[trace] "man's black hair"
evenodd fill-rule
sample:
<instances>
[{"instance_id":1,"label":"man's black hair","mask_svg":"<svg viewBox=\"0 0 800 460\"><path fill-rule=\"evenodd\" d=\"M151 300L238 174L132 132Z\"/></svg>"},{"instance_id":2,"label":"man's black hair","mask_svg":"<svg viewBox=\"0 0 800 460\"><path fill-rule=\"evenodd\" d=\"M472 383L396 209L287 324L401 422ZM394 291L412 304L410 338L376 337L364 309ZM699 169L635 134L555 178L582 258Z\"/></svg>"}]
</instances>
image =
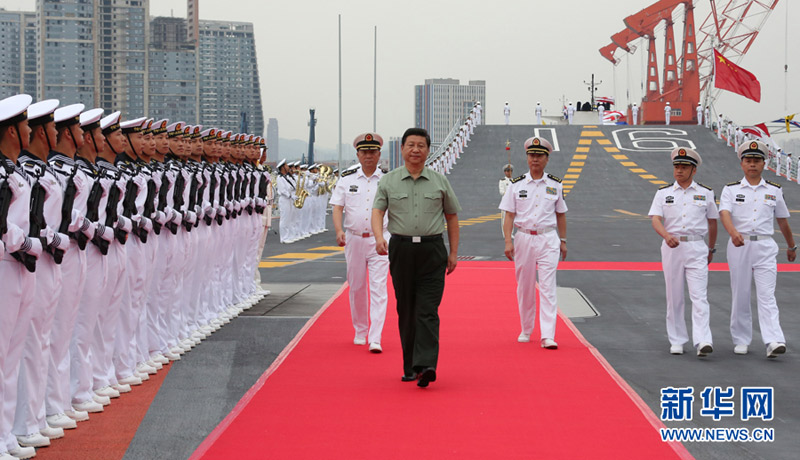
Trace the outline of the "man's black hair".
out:
<instances>
[{"instance_id":1,"label":"man's black hair","mask_svg":"<svg viewBox=\"0 0 800 460\"><path fill-rule=\"evenodd\" d=\"M405 145L406 139L410 136L420 136L425 138L427 146L430 147L431 141L430 137L426 129L420 128L410 128L405 131L402 137L401 145Z\"/></svg>"}]
</instances>

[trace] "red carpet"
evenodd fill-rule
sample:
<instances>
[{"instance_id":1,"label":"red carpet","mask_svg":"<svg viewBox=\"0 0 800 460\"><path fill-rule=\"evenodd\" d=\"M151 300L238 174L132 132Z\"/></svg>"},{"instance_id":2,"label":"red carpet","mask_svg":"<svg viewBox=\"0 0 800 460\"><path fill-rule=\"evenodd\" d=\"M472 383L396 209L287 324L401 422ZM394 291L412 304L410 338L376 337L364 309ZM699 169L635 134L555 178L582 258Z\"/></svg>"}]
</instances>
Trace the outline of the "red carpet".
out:
<instances>
[{"instance_id":1,"label":"red carpet","mask_svg":"<svg viewBox=\"0 0 800 460\"><path fill-rule=\"evenodd\" d=\"M659 420L565 318L560 318L556 335L559 351L544 350L535 343L516 343L519 328L512 263L462 262L448 280L441 310L441 350L437 381L425 390L401 381L402 365L392 293L383 338L384 354L371 355L365 346L353 346L347 294L344 287L306 327L236 407L195 452L190 459L405 458L545 458L549 459L692 458L682 445L662 443L658 435Z\"/></svg>"}]
</instances>

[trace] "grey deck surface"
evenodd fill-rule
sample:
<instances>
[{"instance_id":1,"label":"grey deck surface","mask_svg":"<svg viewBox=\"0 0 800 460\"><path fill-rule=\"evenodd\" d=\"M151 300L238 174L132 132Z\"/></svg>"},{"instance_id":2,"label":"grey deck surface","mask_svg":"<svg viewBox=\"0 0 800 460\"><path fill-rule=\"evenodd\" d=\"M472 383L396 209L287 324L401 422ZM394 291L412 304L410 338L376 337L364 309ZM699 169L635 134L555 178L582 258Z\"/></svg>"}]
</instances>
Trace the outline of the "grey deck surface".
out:
<instances>
[{"instance_id":1,"label":"grey deck surface","mask_svg":"<svg viewBox=\"0 0 800 460\"><path fill-rule=\"evenodd\" d=\"M697 459L796 459L800 441L795 434L800 426L800 398L795 390L800 352L794 345L800 330L800 312L797 308L797 273L779 274L776 294L781 311L781 324L787 337L788 353L776 360L767 360L756 323L750 355L734 356L728 326L731 299L728 272L711 272L708 285L715 353L700 361L687 344L684 356L670 356L666 337L664 281L661 272L559 271L558 286L579 288L601 315L591 318L576 318L572 321L655 413L659 416L661 387L695 386L694 421L667 423L670 427L773 427L777 433L774 443L685 443ZM254 382L302 326L344 282L345 267L343 254L280 268L261 269L263 282L274 293L205 341L172 368L127 453L125 459L187 458ZM657 186L629 171L600 146L593 143L578 182L568 196L568 260L658 262L660 240L646 216ZM511 141L515 176L527 170L521 143L533 134L533 126L478 126L471 143L449 178L462 204L461 219L496 214L500 197L496 187L506 160L505 141ZM740 422L738 416L717 422L699 415L701 390L706 386L733 386L737 392L744 386L774 386L776 419L771 422ZM696 179L715 189L718 197L724 184L742 177L734 152L706 130L692 126L672 126L674 137L691 140L705 161ZM461 228L460 254L492 260L504 260L499 220ZM546 171L563 178L584 127L558 126L557 133L560 150L552 155ZM672 168L666 151L621 151L656 178L672 182ZM276 235L270 234L263 257L333 245L333 231L297 243L281 246ZM785 183L784 191L790 210L800 209L800 185ZM725 262L727 236L721 226L715 262ZM612 132L625 127L598 128L613 142ZM798 212L790 220L795 233L800 234ZM779 247L786 248L782 237L776 232ZM782 249L778 262L787 262ZM776 180L773 173L765 173L766 178ZM351 330L342 333L349 340Z\"/></svg>"}]
</instances>

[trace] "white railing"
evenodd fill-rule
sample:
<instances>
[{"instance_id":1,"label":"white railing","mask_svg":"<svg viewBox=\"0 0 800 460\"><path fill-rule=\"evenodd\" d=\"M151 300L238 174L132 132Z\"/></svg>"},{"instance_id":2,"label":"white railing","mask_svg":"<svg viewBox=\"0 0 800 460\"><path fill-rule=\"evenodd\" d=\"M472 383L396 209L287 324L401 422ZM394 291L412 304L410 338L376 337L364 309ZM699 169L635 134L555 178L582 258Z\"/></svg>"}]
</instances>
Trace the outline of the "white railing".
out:
<instances>
[{"instance_id":1,"label":"white railing","mask_svg":"<svg viewBox=\"0 0 800 460\"><path fill-rule=\"evenodd\" d=\"M451 143L458 135L459 131L466 121L466 118L459 118L456 122L451 130L443 142L439 144L439 145L433 153L429 154L428 158L426 161L426 165L429 165L444 153L444 152Z\"/></svg>"}]
</instances>

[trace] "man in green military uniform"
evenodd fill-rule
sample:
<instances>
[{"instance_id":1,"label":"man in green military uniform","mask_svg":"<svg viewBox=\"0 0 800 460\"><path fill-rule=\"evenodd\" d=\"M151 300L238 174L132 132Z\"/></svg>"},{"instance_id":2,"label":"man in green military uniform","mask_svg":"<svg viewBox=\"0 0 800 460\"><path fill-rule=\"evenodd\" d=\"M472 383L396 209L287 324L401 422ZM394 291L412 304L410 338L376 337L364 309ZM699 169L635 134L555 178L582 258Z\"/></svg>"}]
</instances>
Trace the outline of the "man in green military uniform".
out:
<instances>
[{"instance_id":1,"label":"man in green military uniform","mask_svg":"<svg viewBox=\"0 0 800 460\"><path fill-rule=\"evenodd\" d=\"M390 269L397 302L399 328L403 353L404 381L418 380L418 387L427 387L429 383L435 381L439 347L439 325L438 308L443 294L445 271L448 275L456 268L459 233L457 213L461 208L449 182L444 176L424 166L430 147L430 138L426 130L419 128L409 128L402 137L401 150L405 164L382 177L373 203L372 226L378 254L389 254ZM383 237L383 219L388 210L388 230L392 235L388 243ZM448 255L442 236L446 222L450 247Z\"/></svg>"}]
</instances>

